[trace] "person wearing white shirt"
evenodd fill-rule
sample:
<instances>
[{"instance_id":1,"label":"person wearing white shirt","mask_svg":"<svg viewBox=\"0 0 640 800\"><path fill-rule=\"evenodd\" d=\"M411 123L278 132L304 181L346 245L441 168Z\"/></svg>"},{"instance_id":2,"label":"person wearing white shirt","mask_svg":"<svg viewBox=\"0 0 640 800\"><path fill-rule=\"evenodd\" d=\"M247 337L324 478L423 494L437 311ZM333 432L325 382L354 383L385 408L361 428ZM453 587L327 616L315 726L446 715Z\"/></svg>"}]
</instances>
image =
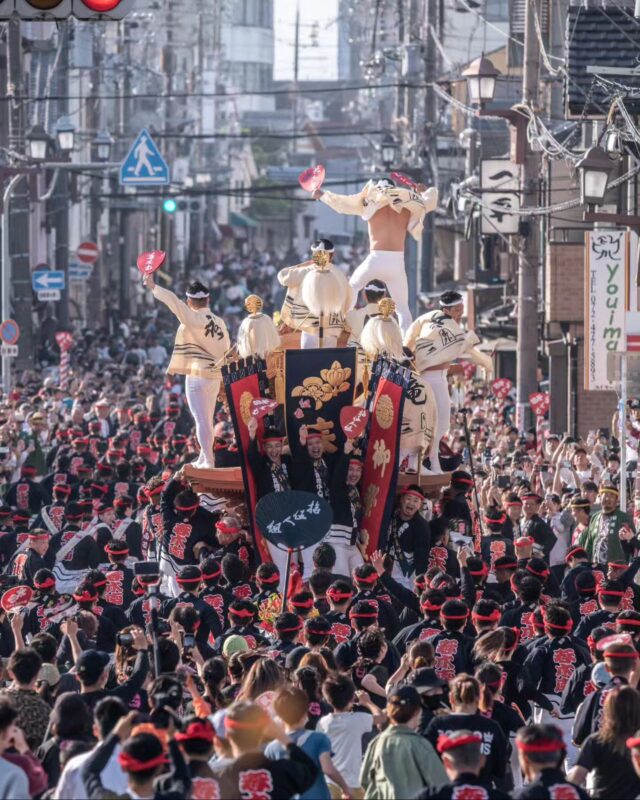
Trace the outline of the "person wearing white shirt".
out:
<instances>
[{"instance_id":1,"label":"person wearing white shirt","mask_svg":"<svg viewBox=\"0 0 640 800\"><path fill-rule=\"evenodd\" d=\"M71 758L65 766L53 794L54 800L84 800L87 796L87 790L82 775L82 769L89 758L95 751L95 749ZM128 710L124 702L118 698L108 697L98 703L95 710L94 734L99 740L99 744L107 737L121 717L126 716ZM127 791L128 785L127 776L121 768L117 757L121 748L117 745L110 759L101 773L101 782L106 791L114 795L121 796Z\"/></svg>"}]
</instances>

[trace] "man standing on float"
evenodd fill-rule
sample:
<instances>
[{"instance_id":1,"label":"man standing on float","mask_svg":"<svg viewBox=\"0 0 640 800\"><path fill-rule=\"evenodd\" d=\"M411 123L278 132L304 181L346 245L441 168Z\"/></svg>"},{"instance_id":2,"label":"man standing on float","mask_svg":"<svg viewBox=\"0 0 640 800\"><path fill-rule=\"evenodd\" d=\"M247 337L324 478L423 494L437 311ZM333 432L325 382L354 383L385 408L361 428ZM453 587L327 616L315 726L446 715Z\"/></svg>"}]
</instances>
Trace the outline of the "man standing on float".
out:
<instances>
[{"instance_id":1,"label":"man standing on float","mask_svg":"<svg viewBox=\"0 0 640 800\"><path fill-rule=\"evenodd\" d=\"M224 356L230 347L229 335L224 321L212 312L209 305L209 290L199 281L192 282L186 290L186 302L182 301L172 292L156 285L152 273L143 278L144 285L175 314L181 323L177 331L174 347L167 373L185 375L185 391L186 399L195 422L196 435L200 446L199 458L193 463L194 467L209 469L214 467L213 445L214 441L214 429L213 418L220 385L220 370Z\"/></svg>"},{"instance_id":2,"label":"man standing on float","mask_svg":"<svg viewBox=\"0 0 640 800\"><path fill-rule=\"evenodd\" d=\"M408 285L404 262L405 241L407 232L417 241L421 239L425 215L436 208L438 197L437 188L418 184L415 188L397 187L391 179L383 179L376 182L370 180L357 195L340 195L317 189L312 194L313 199L318 199L339 213L359 216L369 224L370 253L353 273L349 280L354 295L352 305L356 302L358 292L374 278L386 283L391 298L395 301L401 330L406 331L412 320L408 299Z\"/></svg>"}]
</instances>

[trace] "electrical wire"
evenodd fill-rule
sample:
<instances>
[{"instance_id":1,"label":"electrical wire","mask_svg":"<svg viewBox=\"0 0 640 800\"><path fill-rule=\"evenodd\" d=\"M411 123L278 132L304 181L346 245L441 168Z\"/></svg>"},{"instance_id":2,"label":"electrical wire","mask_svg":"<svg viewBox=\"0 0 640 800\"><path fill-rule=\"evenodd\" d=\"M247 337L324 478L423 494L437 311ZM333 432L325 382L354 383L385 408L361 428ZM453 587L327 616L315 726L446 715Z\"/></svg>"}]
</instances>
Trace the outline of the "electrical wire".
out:
<instances>
[{"instance_id":1,"label":"electrical wire","mask_svg":"<svg viewBox=\"0 0 640 800\"><path fill-rule=\"evenodd\" d=\"M535 0L528 0L533 16L534 26L541 56L544 64L548 72L554 77L558 77L563 76L566 72L564 65L564 59L562 59L563 64L555 69L551 63L545 47L537 6Z\"/></svg>"}]
</instances>

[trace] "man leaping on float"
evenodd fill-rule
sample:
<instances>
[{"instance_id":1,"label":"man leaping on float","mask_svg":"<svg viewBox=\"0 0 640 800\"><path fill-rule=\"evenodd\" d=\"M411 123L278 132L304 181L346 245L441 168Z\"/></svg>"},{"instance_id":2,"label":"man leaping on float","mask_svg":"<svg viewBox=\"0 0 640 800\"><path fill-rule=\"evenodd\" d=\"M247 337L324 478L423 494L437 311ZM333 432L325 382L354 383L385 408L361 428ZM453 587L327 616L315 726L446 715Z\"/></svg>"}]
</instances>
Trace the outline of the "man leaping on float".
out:
<instances>
[{"instance_id":1,"label":"man leaping on float","mask_svg":"<svg viewBox=\"0 0 640 800\"><path fill-rule=\"evenodd\" d=\"M368 182L359 193L352 195L341 195L319 189L313 191L312 196L342 214L358 215L369 224L370 253L349 278L349 282L353 290L352 306L356 302L358 292L373 279L379 279L385 283L391 296L395 302L401 329L406 332L412 320L408 299L408 285L404 262L405 241L407 232L417 241L421 239L425 216L436 208L439 191L434 187L427 189L424 184L417 184L415 188L399 187L389 179Z\"/></svg>"}]
</instances>

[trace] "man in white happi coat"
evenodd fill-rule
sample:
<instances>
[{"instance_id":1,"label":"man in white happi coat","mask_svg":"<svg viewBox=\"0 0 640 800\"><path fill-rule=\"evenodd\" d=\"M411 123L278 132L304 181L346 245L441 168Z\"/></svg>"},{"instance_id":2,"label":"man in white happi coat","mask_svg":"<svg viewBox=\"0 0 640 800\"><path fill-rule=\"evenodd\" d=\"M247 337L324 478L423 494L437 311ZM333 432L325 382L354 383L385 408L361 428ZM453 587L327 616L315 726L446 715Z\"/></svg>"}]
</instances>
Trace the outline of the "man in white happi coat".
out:
<instances>
[{"instance_id":1,"label":"man in white happi coat","mask_svg":"<svg viewBox=\"0 0 640 800\"><path fill-rule=\"evenodd\" d=\"M493 370L492 358L476 349L476 345L481 341L474 331L466 332L460 324L464 311L463 296L455 291L446 291L440 297L439 302L440 308L426 313L413 322L404 338L404 345L414 352L416 370L420 373L421 379L433 389L437 408L437 422L429 450L429 456L432 472L437 474L441 473L438 454L440 441L449 428L451 407L447 374L452 361L458 358L469 358L489 372Z\"/></svg>"},{"instance_id":2,"label":"man in white happi coat","mask_svg":"<svg viewBox=\"0 0 640 800\"><path fill-rule=\"evenodd\" d=\"M422 236L425 216L436 208L438 197L437 188L419 184L414 188L398 187L389 178L376 181L370 180L359 193L352 195L340 195L329 191L315 190L312 197L321 201L339 213L359 216L369 224L370 253L353 273L349 281L354 293L353 305L357 298L357 293L373 279L378 279L386 283L391 298L395 301L401 330L406 331L412 320L408 299L408 285L404 262L405 239L408 232L418 242Z\"/></svg>"},{"instance_id":3,"label":"man in white happi coat","mask_svg":"<svg viewBox=\"0 0 640 800\"><path fill-rule=\"evenodd\" d=\"M152 290L155 297L167 305L181 323L177 330L174 347L167 373L185 375L185 395L195 422L196 435L200 446L200 454L193 467L210 469L214 467L214 427L213 418L221 380L220 370L224 357L231 345L225 322L211 311L209 304L209 290L199 281L192 282L186 290L186 302L179 299L174 293L155 284L152 273L143 278L144 285Z\"/></svg>"}]
</instances>

